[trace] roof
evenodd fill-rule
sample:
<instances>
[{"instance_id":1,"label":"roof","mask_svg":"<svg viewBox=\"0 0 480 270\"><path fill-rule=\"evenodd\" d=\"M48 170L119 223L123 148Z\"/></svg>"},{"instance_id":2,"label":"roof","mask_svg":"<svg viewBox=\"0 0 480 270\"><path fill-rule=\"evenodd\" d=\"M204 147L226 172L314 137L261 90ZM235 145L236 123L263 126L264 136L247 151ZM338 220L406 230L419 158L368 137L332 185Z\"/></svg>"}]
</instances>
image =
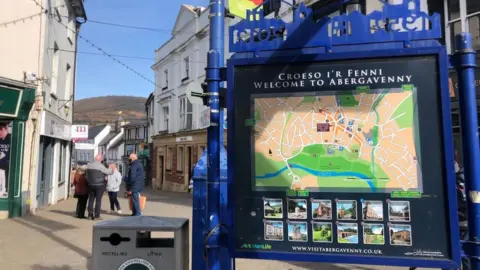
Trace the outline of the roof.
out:
<instances>
[{"instance_id":1,"label":"roof","mask_svg":"<svg viewBox=\"0 0 480 270\"><path fill-rule=\"evenodd\" d=\"M110 148L115 148L122 144L123 143L123 139L119 139L119 140L110 146ZM120 133L116 134L117 135Z\"/></svg>"},{"instance_id":2,"label":"roof","mask_svg":"<svg viewBox=\"0 0 480 270\"><path fill-rule=\"evenodd\" d=\"M112 132L108 133L105 137L99 144L99 146L103 146L108 144L110 141L110 140L114 138L117 134L116 132Z\"/></svg>"},{"instance_id":3,"label":"roof","mask_svg":"<svg viewBox=\"0 0 480 270\"><path fill-rule=\"evenodd\" d=\"M151 102L152 101L154 96L153 93L154 92L150 93L150 94L147 99L145 103L146 106L148 106Z\"/></svg>"},{"instance_id":4,"label":"roof","mask_svg":"<svg viewBox=\"0 0 480 270\"><path fill-rule=\"evenodd\" d=\"M89 127L88 134L88 139L90 140L94 140L95 138L107 125L98 125L100 126Z\"/></svg>"},{"instance_id":5,"label":"roof","mask_svg":"<svg viewBox=\"0 0 480 270\"><path fill-rule=\"evenodd\" d=\"M143 119L137 119L139 120L135 120L129 121L129 123L122 126L122 127L127 129L129 128L133 128L138 127L147 126L148 123Z\"/></svg>"}]
</instances>

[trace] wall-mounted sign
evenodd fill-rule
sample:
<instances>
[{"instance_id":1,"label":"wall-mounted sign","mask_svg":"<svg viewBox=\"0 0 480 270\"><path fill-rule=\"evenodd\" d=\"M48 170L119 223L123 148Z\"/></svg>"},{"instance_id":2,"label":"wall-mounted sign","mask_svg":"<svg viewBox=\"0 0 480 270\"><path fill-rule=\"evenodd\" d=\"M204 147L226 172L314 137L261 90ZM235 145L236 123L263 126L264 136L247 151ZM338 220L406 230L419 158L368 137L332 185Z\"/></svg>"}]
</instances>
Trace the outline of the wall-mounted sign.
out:
<instances>
[{"instance_id":1,"label":"wall-mounted sign","mask_svg":"<svg viewBox=\"0 0 480 270\"><path fill-rule=\"evenodd\" d=\"M193 139L193 137L191 136L186 136L184 137L178 137L176 138L176 142L183 142L192 141Z\"/></svg>"},{"instance_id":2,"label":"wall-mounted sign","mask_svg":"<svg viewBox=\"0 0 480 270\"><path fill-rule=\"evenodd\" d=\"M72 125L71 128L71 136L72 140L78 141L81 140L88 140L89 125Z\"/></svg>"},{"instance_id":3,"label":"wall-mounted sign","mask_svg":"<svg viewBox=\"0 0 480 270\"><path fill-rule=\"evenodd\" d=\"M47 136L63 140L71 140L71 124L66 121L48 111L43 111L42 116L41 135Z\"/></svg>"},{"instance_id":4,"label":"wall-mounted sign","mask_svg":"<svg viewBox=\"0 0 480 270\"><path fill-rule=\"evenodd\" d=\"M10 117L14 118L17 117L20 106L20 103L22 98L23 90L21 89L5 87L1 86L3 87L0 87L0 116Z\"/></svg>"}]
</instances>

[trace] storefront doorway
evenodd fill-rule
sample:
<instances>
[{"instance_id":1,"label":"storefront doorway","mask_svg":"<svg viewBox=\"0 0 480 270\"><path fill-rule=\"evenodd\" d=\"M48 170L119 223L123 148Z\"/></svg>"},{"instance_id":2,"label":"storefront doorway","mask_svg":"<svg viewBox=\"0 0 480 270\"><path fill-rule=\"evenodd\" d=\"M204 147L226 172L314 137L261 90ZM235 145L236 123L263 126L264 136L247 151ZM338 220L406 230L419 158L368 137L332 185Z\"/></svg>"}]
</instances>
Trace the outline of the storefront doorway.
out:
<instances>
[{"instance_id":1,"label":"storefront doorway","mask_svg":"<svg viewBox=\"0 0 480 270\"><path fill-rule=\"evenodd\" d=\"M36 199L37 197L37 208L45 207L49 205L49 198L51 193L53 189L52 181L53 169L53 164L52 159L54 148L55 139L45 136L40 136L40 148L38 173L37 190Z\"/></svg>"}]
</instances>

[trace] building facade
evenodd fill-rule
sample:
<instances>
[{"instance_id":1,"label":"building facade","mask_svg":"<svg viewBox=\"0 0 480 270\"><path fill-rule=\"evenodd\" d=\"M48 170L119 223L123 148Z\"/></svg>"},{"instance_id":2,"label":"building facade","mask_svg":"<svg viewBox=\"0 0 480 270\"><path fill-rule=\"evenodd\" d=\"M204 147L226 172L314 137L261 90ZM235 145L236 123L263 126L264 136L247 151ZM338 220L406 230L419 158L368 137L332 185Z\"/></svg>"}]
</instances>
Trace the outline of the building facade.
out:
<instances>
[{"instance_id":1,"label":"building facade","mask_svg":"<svg viewBox=\"0 0 480 270\"><path fill-rule=\"evenodd\" d=\"M124 156L122 157L125 170L125 173L127 173L130 166L129 161L129 155L133 153L137 154L138 158L142 164L145 171L145 186L151 186L151 178L148 178L149 173L147 173L148 167L149 152L146 135L148 131L146 122L142 121L140 122L134 122L127 124L123 126L124 132L123 136L124 148Z\"/></svg>"},{"instance_id":2,"label":"building facade","mask_svg":"<svg viewBox=\"0 0 480 270\"><path fill-rule=\"evenodd\" d=\"M11 173L5 179L11 191L6 198L0 198L0 218L13 217L32 212L38 207L54 203L68 197L68 189L70 178L70 154L71 150L70 133L72 121L72 105L74 94L77 36L81 23L85 22L86 16L82 0L63 0L49 1L43 0L33 1L21 0L19 1L1 1L0 6L0 16L6 23L0 30L0 39L9 41L0 43L0 57L5 64L0 66L1 87L21 89L20 104L28 97L30 106L26 106L14 116L2 120L10 122L12 132L11 149L23 148L21 156L10 156L10 161L15 160L24 166L16 166L15 173ZM5 96L2 88L0 99L10 99L13 95ZM25 122L18 127L16 120L19 116Z\"/></svg>"},{"instance_id":3,"label":"building facade","mask_svg":"<svg viewBox=\"0 0 480 270\"><path fill-rule=\"evenodd\" d=\"M181 5L172 34L172 38L155 51L155 63L152 67L155 73L156 88L153 94L155 111L154 125L152 163L152 186L157 189L187 192L192 168L206 147L206 128L209 122L208 108L202 105L192 104L188 99L186 93L187 87L192 87L196 89L201 89L200 85L205 79L205 70L209 45L209 28L208 9L201 7L195 7L188 5ZM228 38L225 38L225 47L228 48ZM228 28L225 28L225 35L228 36ZM223 139L226 143L226 131ZM227 25L231 19L226 18ZM227 48L224 53L229 55Z\"/></svg>"},{"instance_id":4,"label":"building facade","mask_svg":"<svg viewBox=\"0 0 480 270\"><path fill-rule=\"evenodd\" d=\"M74 150L73 154L75 162L74 165L84 165L93 162L96 155L101 153L100 145L103 140L109 135L111 131L111 127L108 125L100 125L102 126L89 127L88 140L74 143Z\"/></svg>"},{"instance_id":5,"label":"building facade","mask_svg":"<svg viewBox=\"0 0 480 270\"><path fill-rule=\"evenodd\" d=\"M146 114L147 118L146 141L148 148L148 155L146 159L146 178L149 179L151 186L152 174L152 164L153 148L154 150L152 137L155 133L154 127L155 111L155 98L154 93L151 93L147 99L146 104L145 102Z\"/></svg>"}]
</instances>

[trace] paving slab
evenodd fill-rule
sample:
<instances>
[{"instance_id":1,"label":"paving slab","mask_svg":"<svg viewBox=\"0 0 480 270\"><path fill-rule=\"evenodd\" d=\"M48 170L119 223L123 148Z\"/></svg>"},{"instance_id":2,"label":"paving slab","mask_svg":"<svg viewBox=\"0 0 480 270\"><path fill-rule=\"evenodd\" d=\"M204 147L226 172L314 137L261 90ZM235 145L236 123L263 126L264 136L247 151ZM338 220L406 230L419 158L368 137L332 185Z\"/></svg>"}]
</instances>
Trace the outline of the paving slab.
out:
<instances>
[{"instance_id":1,"label":"paving slab","mask_svg":"<svg viewBox=\"0 0 480 270\"><path fill-rule=\"evenodd\" d=\"M34 216L5 220L0 220L0 269L11 270L77 270L89 269L89 262L91 257L92 241L92 227L94 221L75 219L74 214L76 199L69 199L40 211ZM360 265L330 264L273 261L265 260L258 260L236 259L236 269L243 270L311 270L315 269L334 270L344 270L348 269L359 270L407 270L408 268ZM144 214L155 216L185 217L191 219L192 208L190 194L156 191L146 190L147 204ZM124 198L119 198L124 214L128 214L128 201ZM103 218L107 220L119 218L118 214L109 214L103 210ZM109 205L107 196L104 196L102 207L107 210Z\"/></svg>"}]
</instances>

